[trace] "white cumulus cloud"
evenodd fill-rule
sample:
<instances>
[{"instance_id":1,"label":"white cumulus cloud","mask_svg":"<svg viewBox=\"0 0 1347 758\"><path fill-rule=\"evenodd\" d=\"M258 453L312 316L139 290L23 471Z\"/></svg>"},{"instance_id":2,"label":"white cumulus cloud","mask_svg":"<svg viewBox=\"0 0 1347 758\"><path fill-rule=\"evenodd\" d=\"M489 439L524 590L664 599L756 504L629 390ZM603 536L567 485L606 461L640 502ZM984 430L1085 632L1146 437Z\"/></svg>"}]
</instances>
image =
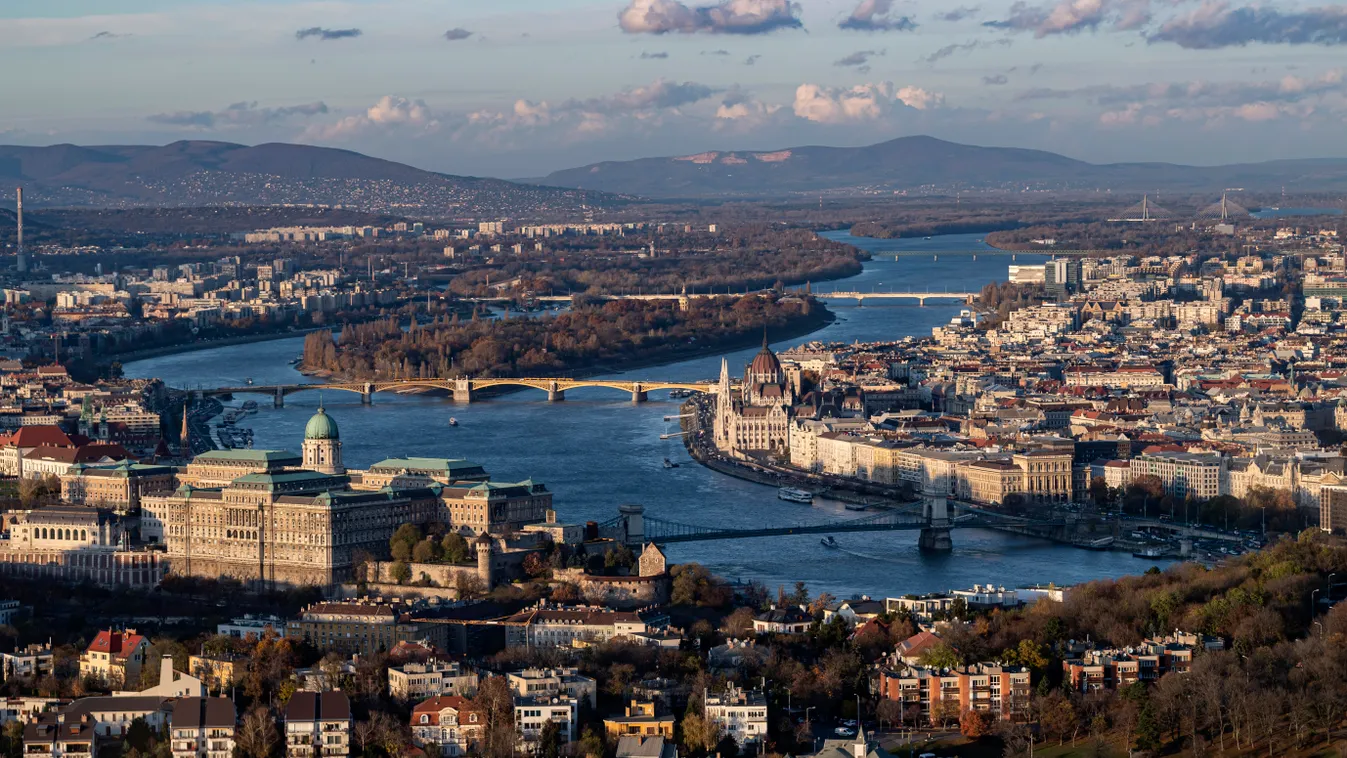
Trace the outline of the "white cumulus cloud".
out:
<instances>
[{"instance_id":1,"label":"white cumulus cloud","mask_svg":"<svg viewBox=\"0 0 1347 758\"><path fill-rule=\"evenodd\" d=\"M795 115L809 121L828 124L841 124L876 120L898 107L904 106L918 110L927 110L944 105L944 95L914 86L896 87L891 81L857 85L849 88L833 87L805 83L797 88L793 105Z\"/></svg>"}]
</instances>

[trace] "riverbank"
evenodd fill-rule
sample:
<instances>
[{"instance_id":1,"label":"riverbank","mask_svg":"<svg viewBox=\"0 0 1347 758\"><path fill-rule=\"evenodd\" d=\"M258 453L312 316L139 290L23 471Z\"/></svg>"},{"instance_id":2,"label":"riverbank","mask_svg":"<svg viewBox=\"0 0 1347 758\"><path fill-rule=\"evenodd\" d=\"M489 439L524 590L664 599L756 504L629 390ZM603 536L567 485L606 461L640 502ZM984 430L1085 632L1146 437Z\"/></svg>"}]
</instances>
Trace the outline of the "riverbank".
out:
<instances>
[{"instance_id":1,"label":"riverbank","mask_svg":"<svg viewBox=\"0 0 1347 758\"><path fill-rule=\"evenodd\" d=\"M257 343L304 336L312 332L332 327L324 326L270 333L248 335L214 340L167 346L104 356L107 360L125 363L230 346Z\"/></svg>"}]
</instances>

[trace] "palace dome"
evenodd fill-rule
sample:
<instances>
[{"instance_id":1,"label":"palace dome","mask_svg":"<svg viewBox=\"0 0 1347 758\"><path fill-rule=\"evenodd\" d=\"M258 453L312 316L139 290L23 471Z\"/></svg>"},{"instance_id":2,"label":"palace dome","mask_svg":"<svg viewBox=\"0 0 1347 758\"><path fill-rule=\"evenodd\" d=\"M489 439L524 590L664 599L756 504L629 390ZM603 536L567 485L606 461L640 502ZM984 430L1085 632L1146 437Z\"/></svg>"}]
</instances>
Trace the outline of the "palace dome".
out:
<instances>
[{"instance_id":1,"label":"palace dome","mask_svg":"<svg viewBox=\"0 0 1347 758\"><path fill-rule=\"evenodd\" d=\"M309 440L339 440L338 426L331 416L327 415L324 409L321 405L306 425L304 439Z\"/></svg>"},{"instance_id":2,"label":"palace dome","mask_svg":"<svg viewBox=\"0 0 1347 758\"><path fill-rule=\"evenodd\" d=\"M749 373L754 376L774 375L779 375L782 369L779 361L773 352L765 345L763 349L756 355L750 365Z\"/></svg>"}]
</instances>

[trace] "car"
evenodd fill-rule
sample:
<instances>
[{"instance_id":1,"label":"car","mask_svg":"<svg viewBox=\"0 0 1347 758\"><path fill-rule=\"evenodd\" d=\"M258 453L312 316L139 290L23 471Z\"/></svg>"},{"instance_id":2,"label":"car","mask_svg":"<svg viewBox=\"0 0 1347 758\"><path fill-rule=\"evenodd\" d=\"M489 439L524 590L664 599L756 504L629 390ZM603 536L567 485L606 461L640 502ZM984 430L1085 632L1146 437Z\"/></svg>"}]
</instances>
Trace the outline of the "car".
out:
<instances>
[{"instance_id":1,"label":"car","mask_svg":"<svg viewBox=\"0 0 1347 758\"><path fill-rule=\"evenodd\" d=\"M834 731L835 734L841 737L851 737L855 735L855 730L847 727L838 726Z\"/></svg>"}]
</instances>

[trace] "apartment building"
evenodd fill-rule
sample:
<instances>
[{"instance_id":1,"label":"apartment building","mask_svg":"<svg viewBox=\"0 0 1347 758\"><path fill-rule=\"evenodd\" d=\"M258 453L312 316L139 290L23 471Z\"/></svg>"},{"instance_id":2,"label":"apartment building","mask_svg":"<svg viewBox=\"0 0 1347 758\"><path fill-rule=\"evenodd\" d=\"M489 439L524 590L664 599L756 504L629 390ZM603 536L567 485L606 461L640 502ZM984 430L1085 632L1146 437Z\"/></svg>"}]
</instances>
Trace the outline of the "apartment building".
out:
<instances>
[{"instance_id":1,"label":"apartment building","mask_svg":"<svg viewBox=\"0 0 1347 758\"><path fill-rule=\"evenodd\" d=\"M514 714L515 726L520 738L520 749L532 753L538 745L543 730L549 721L558 725L562 742L567 743L574 741L579 702L576 698L565 695L558 696L516 697L514 701Z\"/></svg>"},{"instance_id":2,"label":"apartment building","mask_svg":"<svg viewBox=\"0 0 1347 758\"><path fill-rule=\"evenodd\" d=\"M647 626L638 613L611 610L595 607L564 607L540 606L519 612L504 621L507 647L573 647L606 642L615 638L628 637L647 632Z\"/></svg>"},{"instance_id":3,"label":"apartment building","mask_svg":"<svg viewBox=\"0 0 1347 758\"><path fill-rule=\"evenodd\" d=\"M507 682L512 692L519 697L546 697L565 695L587 703L592 707L596 706L597 685L594 679L578 674L578 669L572 668L545 669L533 668L506 674Z\"/></svg>"},{"instance_id":4,"label":"apartment building","mask_svg":"<svg viewBox=\"0 0 1347 758\"><path fill-rule=\"evenodd\" d=\"M617 740L625 736L662 736L670 740L674 738L675 716L671 714L659 714L656 702L631 699L625 708L622 716L615 715L604 718L604 729L610 740Z\"/></svg>"},{"instance_id":5,"label":"apartment building","mask_svg":"<svg viewBox=\"0 0 1347 758\"><path fill-rule=\"evenodd\" d=\"M1191 668L1194 656L1203 652L1223 649L1224 644L1221 638L1177 632L1171 635L1147 639L1139 645L1122 649L1093 649L1084 651L1080 656L1063 660L1064 679L1072 689L1085 693L1102 690L1112 690L1138 682L1153 682L1168 673L1187 673Z\"/></svg>"},{"instance_id":6,"label":"apartment building","mask_svg":"<svg viewBox=\"0 0 1347 758\"><path fill-rule=\"evenodd\" d=\"M1130 476L1133 481L1144 476L1156 476L1163 484L1167 493L1181 500L1189 496L1200 501L1220 496L1225 460L1219 453L1195 453L1162 451L1152 452L1146 451L1130 462Z\"/></svg>"},{"instance_id":7,"label":"apartment building","mask_svg":"<svg viewBox=\"0 0 1347 758\"><path fill-rule=\"evenodd\" d=\"M173 758L232 758L235 749L236 715L234 704L230 699L222 697L187 697L179 699L174 705L169 724L169 733Z\"/></svg>"},{"instance_id":8,"label":"apartment building","mask_svg":"<svg viewBox=\"0 0 1347 758\"><path fill-rule=\"evenodd\" d=\"M405 700L416 700L439 695L473 696L476 692L479 677L476 672L467 668L460 662L432 658L424 662L410 662L397 666L390 666L387 671L390 697Z\"/></svg>"},{"instance_id":9,"label":"apartment building","mask_svg":"<svg viewBox=\"0 0 1347 758\"><path fill-rule=\"evenodd\" d=\"M318 693L302 691L293 694L284 711L286 758L322 758L347 756L350 752L350 735L352 724L352 714L348 697L340 691Z\"/></svg>"},{"instance_id":10,"label":"apartment building","mask_svg":"<svg viewBox=\"0 0 1347 758\"><path fill-rule=\"evenodd\" d=\"M721 732L733 738L740 747L759 744L766 737L768 722L766 698L761 690L745 690L731 683L723 693L707 694L704 700L704 716L708 721L717 725Z\"/></svg>"},{"instance_id":11,"label":"apartment building","mask_svg":"<svg viewBox=\"0 0 1347 758\"><path fill-rule=\"evenodd\" d=\"M0 681L21 680L39 680L53 672L54 654L50 645L35 644L7 653L0 653Z\"/></svg>"},{"instance_id":12,"label":"apartment building","mask_svg":"<svg viewBox=\"0 0 1347 758\"><path fill-rule=\"evenodd\" d=\"M1030 674L1027 669L990 663L979 663L954 669L938 669L900 663L895 666L878 668L873 682L874 690L880 697L901 702L905 711L914 707L933 725L957 721L963 711L972 710L993 715L1001 720L1024 719L1028 714L1030 690Z\"/></svg>"},{"instance_id":13,"label":"apartment building","mask_svg":"<svg viewBox=\"0 0 1347 758\"><path fill-rule=\"evenodd\" d=\"M285 628L287 638L307 641L319 649L335 651L347 655L354 654L371 655L378 652L390 650L400 641L415 641L425 636L420 625L408 621L401 607L383 603L358 601L316 603L303 609L299 619L290 621Z\"/></svg>"}]
</instances>

